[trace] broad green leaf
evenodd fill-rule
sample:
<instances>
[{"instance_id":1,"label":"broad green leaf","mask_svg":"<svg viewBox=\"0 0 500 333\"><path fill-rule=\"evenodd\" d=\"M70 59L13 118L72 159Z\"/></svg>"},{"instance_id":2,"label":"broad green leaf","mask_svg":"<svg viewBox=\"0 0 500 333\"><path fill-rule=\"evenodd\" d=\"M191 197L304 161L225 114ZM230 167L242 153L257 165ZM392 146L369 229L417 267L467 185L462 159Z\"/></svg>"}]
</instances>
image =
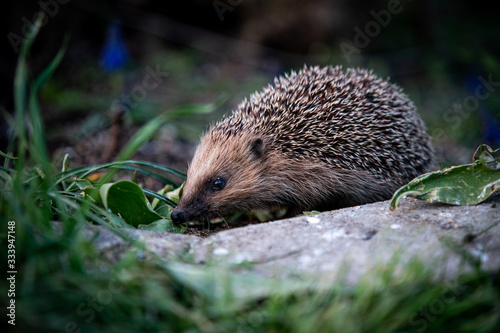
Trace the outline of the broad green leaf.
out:
<instances>
[{"instance_id":1,"label":"broad green leaf","mask_svg":"<svg viewBox=\"0 0 500 333\"><path fill-rule=\"evenodd\" d=\"M136 184L130 181L123 180L112 183L105 184L101 186L100 193L104 206L112 212L118 215L129 224L130 224L136 227L140 224L148 224L154 221L162 219L162 217L151 209L147 200L141 188Z\"/></svg>"},{"instance_id":2,"label":"broad green leaf","mask_svg":"<svg viewBox=\"0 0 500 333\"><path fill-rule=\"evenodd\" d=\"M138 229L145 230L160 232L182 233L187 229L183 228L174 224L170 219L162 219L153 222L147 225L141 224L138 227Z\"/></svg>"},{"instance_id":3,"label":"broad green leaf","mask_svg":"<svg viewBox=\"0 0 500 333\"><path fill-rule=\"evenodd\" d=\"M253 216L256 217L259 222L265 222L269 221L273 219L273 214L267 210L260 209L256 209L251 211Z\"/></svg>"},{"instance_id":4,"label":"broad green leaf","mask_svg":"<svg viewBox=\"0 0 500 333\"><path fill-rule=\"evenodd\" d=\"M168 184L165 186L160 191L156 192L160 195L165 196L165 193L172 191L174 189L172 185ZM151 204L152 209L156 209L155 210L159 207L160 207L162 202L157 198L154 198Z\"/></svg>"},{"instance_id":5,"label":"broad green leaf","mask_svg":"<svg viewBox=\"0 0 500 333\"><path fill-rule=\"evenodd\" d=\"M180 199L184 185L184 183L176 189L174 189L171 185L167 185L161 190L156 194L155 198L152 202L152 208L159 214L167 218L170 218L170 214L172 209L177 205ZM148 191L144 193L152 195L154 194ZM160 198L161 195L164 198Z\"/></svg>"},{"instance_id":6,"label":"broad green leaf","mask_svg":"<svg viewBox=\"0 0 500 333\"><path fill-rule=\"evenodd\" d=\"M473 161L479 160L483 164L490 169L495 170L500 170L500 149L493 150L492 148L487 145L480 145L474 154Z\"/></svg>"},{"instance_id":7,"label":"broad green leaf","mask_svg":"<svg viewBox=\"0 0 500 333\"><path fill-rule=\"evenodd\" d=\"M483 145L478 148L475 154L473 163L459 166L455 166L438 171L425 174L416 178L409 183L398 190L393 196L390 207L393 210L397 208L401 199L407 196L413 197L430 202L441 202L456 205L471 205L479 203L485 200L494 192L500 189L500 150L493 151L490 147Z\"/></svg>"},{"instance_id":8,"label":"broad green leaf","mask_svg":"<svg viewBox=\"0 0 500 333\"><path fill-rule=\"evenodd\" d=\"M304 216L316 215L321 214L321 212L316 210L311 210L313 211L303 211L302 214Z\"/></svg>"},{"instance_id":9,"label":"broad green leaf","mask_svg":"<svg viewBox=\"0 0 500 333\"><path fill-rule=\"evenodd\" d=\"M92 186L87 186L81 189L84 194L84 197L90 198L92 201L100 205L103 205L99 189L96 188Z\"/></svg>"},{"instance_id":10,"label":"broad green leaf","mask_svg":"<svg viewBox=\"0 0 500 333\"><path fill-rule=\"evenodd\" d=\"M185 183L184 181L179 187L173 190L169 191L165 193L165 197L166 197L175 203L178 204L182 195L183 190Z\"/></svg>"},{"instance_id":11,"label":"broad green leaf","mask_svg":"<svg viewBox=\"0 0 500 333\"><path fill-rule=\"evenodd\" d=\"M78 187L83 193L84 198L90 199L92 202L96 203L102 207L103 203L101 197L99 188L97 188L87 179L76 179L75 182Z\"/></svg>"}]
</instances>

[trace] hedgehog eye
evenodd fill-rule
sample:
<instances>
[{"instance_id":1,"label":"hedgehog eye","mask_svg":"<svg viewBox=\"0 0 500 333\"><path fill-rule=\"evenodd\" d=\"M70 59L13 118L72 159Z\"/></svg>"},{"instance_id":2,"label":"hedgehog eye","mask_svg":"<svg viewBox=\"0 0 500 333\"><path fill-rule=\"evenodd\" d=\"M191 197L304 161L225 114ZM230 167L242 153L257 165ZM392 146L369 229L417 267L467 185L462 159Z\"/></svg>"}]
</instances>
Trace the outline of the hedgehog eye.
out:
<instances>
[{"instance_id":1,"label":"hedgehog eye","mask_svg":"<svg viewBox=\"0 0 500 333\"><path fill-rule=\"evenodd\" d=\"M214 190L222 190L225 186L226 183L224 179L220 177L217 177L213 179L211 183L211 189Z\"/></svg>"}]
</instances>

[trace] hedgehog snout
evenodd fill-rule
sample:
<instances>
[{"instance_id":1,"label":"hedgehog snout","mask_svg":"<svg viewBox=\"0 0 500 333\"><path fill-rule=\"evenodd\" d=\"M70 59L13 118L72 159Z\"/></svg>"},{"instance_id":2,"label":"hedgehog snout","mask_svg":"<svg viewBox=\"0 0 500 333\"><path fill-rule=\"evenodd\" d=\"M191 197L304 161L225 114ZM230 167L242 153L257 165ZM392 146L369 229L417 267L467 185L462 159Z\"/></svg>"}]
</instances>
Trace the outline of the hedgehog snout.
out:
<instances>
[{"instance_id":1,"label":"hedgehog snout","mask_svg":"<svg viewBox=\"0 0 500 333\"><path fill-rule=\"evenodd\" d=\"M172 222L176 224L180 224L184 222L185 222L185 217L184 213L176 208L172 211L171 216Z\"/></svg>"},{"instance_id":2,"label":"hedgehog snout","mask_svg":"<svg viewBox=\"0 0 500 333\"><path fill-rule=\"evenodd\" d=\"M170 216L174 224L178 224L186 222L195 220L201 217L206 216L209 211L209 206L203 199L198 198L196 199L182 199L177 206L172 212Z\"/></svg>"}]
</instances>

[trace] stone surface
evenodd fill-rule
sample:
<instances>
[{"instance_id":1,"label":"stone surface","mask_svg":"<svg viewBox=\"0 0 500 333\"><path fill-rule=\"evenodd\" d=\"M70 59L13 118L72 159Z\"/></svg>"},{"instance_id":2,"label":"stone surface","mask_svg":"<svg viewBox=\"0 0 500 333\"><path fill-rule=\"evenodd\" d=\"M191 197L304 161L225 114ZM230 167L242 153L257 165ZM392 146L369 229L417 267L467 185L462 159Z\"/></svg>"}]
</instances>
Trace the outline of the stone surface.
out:
<instances>
[{"instance_id":1,"label":"stone surface","mask_svg":"<svg viewBox=\"0 0 500 333\"><path fill-rule=\"evenodd\" d=\"M263 276L284 277L314 276L319 279L333 279L347 267L347 279L352 282L396 258L399 265L416 257L438 272L450 277L456 275L462 265L464 251L484 269L494 271L500 269L500 195L484 203L473 206L453 206L441 204L431 204L412 199L404 199L399 209L390 212L388 201L337 210L311 216L306 216L259 224L223 231L204 239L195 236L152 232L127 229L123 231L134 239L144 241L147 248L168 260L188 258L198 264L229 266L249 262L252 271ZM97 239L98 248L111 258L116 258L130 246L128 242L101 227L94 227L89 235L99 231Z\"/></svg>"},{"instance_id":2,"label":"stone surface","mask_svg":"<svg viewBox=\"0 0 500 333\"><path fill-rule=\"evenodd\" d=\"M319 215L301 217L225 231L203 240L194 247L196 261L200 263L211 261L234 264L248 261L256 263L253 268L262 274L274 276L291 276L306 272L325 278L333 278L346 263L349 267L348 280L353 281L381 265L387 265L395 255L399 256L399 261L403 263L416 256L449 276L455 275L460 267L461 256L459 249L464 248L475 258L481 261L481 266L489 271L500 268L500 204L498 199L476 206L453 206L427 203L407 198L396 211L390 211L388 201L327 212ZM481 232L497 221L497 225L480 235Z\"/></svg>"},{"instance_id":3,"label":"stone surface","mask_svg":"<svg viewBox=\"0 0 500 333\"><path fill-rule=\"evenodd\" d=\"M164 233L151 231L132 229L123 229L119 231L125 235L125 238L104 227L100 226L87 226L84 231L89 238L95 237L95 243L98 250L102 252L105 257L112 261L117 261L130 249L134 248L132 242L126 239L127 238L143 243L146 248L158 256L167 260L181 260L189 251L192 246L200 242L201 238L195 236L170 233Z\"/></svg>"}]
</instances>

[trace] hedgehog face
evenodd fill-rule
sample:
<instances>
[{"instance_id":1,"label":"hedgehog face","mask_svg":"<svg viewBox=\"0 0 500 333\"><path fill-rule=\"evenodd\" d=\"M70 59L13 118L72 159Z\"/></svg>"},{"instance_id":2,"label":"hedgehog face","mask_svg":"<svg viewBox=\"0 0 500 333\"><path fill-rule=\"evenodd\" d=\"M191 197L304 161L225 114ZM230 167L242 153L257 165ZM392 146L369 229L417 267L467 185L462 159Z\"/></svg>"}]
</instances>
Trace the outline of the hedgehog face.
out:
<instances>
[{"instance_id":1,"label":"hedgehog face","mask_svg":"<svg viewBox=\"0 0 500 333\"><path fill-rule=\"evenodd\" d=\"M237 210L247 210L259 204L256 200L257 195L265 186L262 175L268 170L266 158L266 148L263 140L250 134L240 134L230 137L218 136L210 133L202 138L187 172L187 179L179 205L172 211L172 220L176 223L203 218L210 218L224 215Z\"/></svg>"}]
</instances>

